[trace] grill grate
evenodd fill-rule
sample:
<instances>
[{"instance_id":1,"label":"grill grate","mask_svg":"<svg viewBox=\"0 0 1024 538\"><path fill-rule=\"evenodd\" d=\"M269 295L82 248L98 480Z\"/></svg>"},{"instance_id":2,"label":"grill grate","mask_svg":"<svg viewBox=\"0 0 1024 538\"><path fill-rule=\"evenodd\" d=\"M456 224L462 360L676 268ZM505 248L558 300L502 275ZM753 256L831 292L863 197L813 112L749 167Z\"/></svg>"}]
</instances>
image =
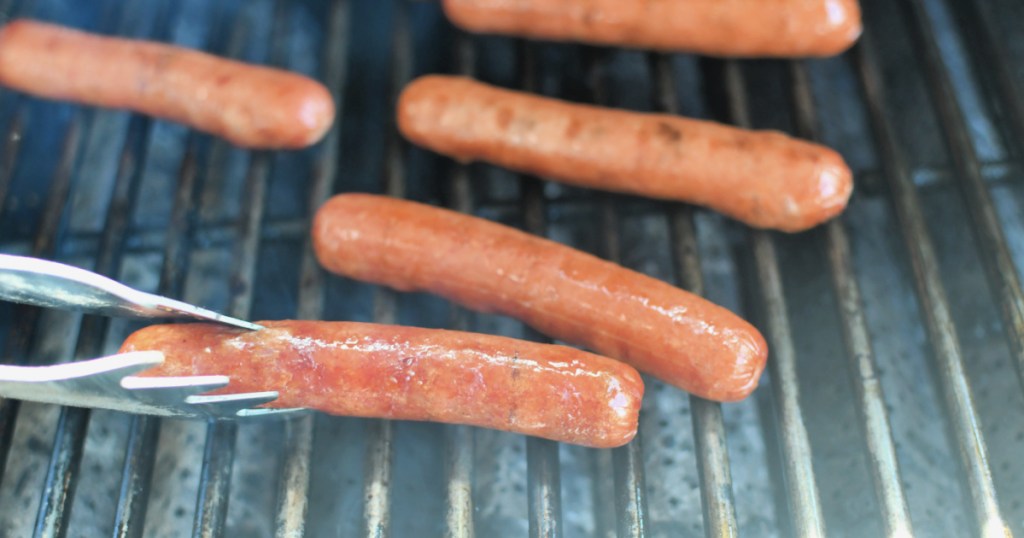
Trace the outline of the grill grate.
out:
<instances>
[{"instance_id":1,"label":"grill grate","mask_svg":"<svg viewBox=\"0 0 1024 538\"><path fill-rule=\"evenodd\" d=\"M461 310L429 296L403 295L325 275L312 256L307 232L310 213L335 191L369 190L426 201L513 224L658 276L738 310L764 329L772 351L766 383L748 402L727 406L692 398L650 379L638 440L621 450L597 451L465 427L309 416L284 423L206 425L0 401L0 525L13 535L315 535L580 536L747 535L1001 535L1004 527L1024 533L1024 472L1017 456L1024 447L1024 300L1018 268L1024 261L1020 182L1024 110L1020 96L1024 40L1008 35L1004 21L1024 13L1011 1L863 0L868 34L854 50L838 59L806 62L722 61L465 35L448 27L434 2L321 0L99 2L87 5L64 0L0 0L0 13L49 19L110 33L166 40L311 73L326 83L338 100L339 123L316 149L286 154L246 152L165 122L0 94L0 124L8 135L0 152L0 250L66 260L167 295L180 296L241 317L368 320L450 327L542 339L517 322ZM457 165L408 146L394 128L394 101L415 74L452 71L547 95L620 107L709 117L743 126L779 128L838 147L858 171L858 193L844 218L796 237L754 231L688 206L588 192L479 165ZM0 305L0 347L11 360L66 360L109 352L135 324Z\"/></svg>"}]
</instances>

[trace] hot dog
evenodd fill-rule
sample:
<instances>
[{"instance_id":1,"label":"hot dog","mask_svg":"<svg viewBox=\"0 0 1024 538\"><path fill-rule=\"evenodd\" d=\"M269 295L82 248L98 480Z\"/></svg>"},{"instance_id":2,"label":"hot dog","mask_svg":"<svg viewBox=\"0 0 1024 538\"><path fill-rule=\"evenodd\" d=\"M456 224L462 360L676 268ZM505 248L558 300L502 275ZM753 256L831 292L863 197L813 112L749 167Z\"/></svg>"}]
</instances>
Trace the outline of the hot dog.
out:
<instances>
[{"instance_id":1,"label":"hot dog","mask_svg":"<svg viewBox=\"0 0 1024 538\"><path fill-rule=\"evenodd\" d=\"M465 78L433 75L414 80L401 94L397 113L399 129L409 141L462 161L480 160L574 185L664 199L684 201L707 206L755 227L795 232L807 229L836 216L844 209L852 191L852 173L839 154L828 148L771 131L751 131L713 123L660 114L647 114L583 105L497 88Z\"/></svg>"},{"instance_id":2,"label":"hot dog","mask_svg":"<svg viewBox=\"0 0 1024 538\"><path fill-rule=\"evenodd\" d=\"M100 36L54 25L26 20L15 20L0 28L0 84L32 95L105 107L127 109L179 122L222 137L239 146L255 148L298 148L310 145L321 139L333 121L335 110L332 97L324 86L309 78L285 71L228 60L197 51L159 43Z\"/></svg>"},{"instance_id":3,"label":"hot dog","mask_svg":"<svg viewBox=\"0 0 1024 538\"><path fill-rule=\"evenodd\" d=\"M277 390L280 397L269 405L276 407L306 407L338 415L454 423L486 427L599 448L622 446L635 436L644 386L637 371L619 362L568 347L542 344L501 337L461 332L349 322L260 321L265 330L248 331L209 324L152 325L133 334L123 343L122 351L158 350L165 353L165 363L141 375L177 376L222 374L230 376L229 392Z\"/></svg>"},{"instance_id":4,"label":"hot dog","mask_svg":"<svg viewBox=\"0 0 1024 538\"><path fill-rule=\"evenodd\" d=\"M755 389L766 362L766 342L756 329L729 311L702 298L655 279L557 243L486 220L422 204L375 195L347 194L333 197L316 213L312 231L315 254L322 265L334 273L407 291L429 291L477 311L502 313L519 319L543 333L569 343L583 345L604 356L615 358L701 397L722 402L742 399Z\"/></svg>"},{"instance_id":5,"label":"hot dog","mask_svg":"<svg viewBox=\"0 0 1024 538\"><path fill-rule=\"evenodd\" d=\"M685 51L718 56L757 57L806 57L835 55L849 48L859 36L862 29L859 5L856 0L693 0L667 1L605 0L444 0L444 11L453 23L470 32L503 34L541 39L673 51Z\"/></svg>"}]
</instances>

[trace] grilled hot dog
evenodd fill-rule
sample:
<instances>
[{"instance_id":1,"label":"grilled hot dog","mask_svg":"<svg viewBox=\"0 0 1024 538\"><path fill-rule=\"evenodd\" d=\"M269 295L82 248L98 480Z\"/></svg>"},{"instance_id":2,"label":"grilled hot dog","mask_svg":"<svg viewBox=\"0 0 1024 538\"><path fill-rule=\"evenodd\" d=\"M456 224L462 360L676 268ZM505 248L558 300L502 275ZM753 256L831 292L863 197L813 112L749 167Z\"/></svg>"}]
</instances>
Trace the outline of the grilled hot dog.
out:
<instances>
[{"instance_id":1,"label":"grilled hot dog","mask_svg":"<svg viewBox=\"0 0 1024 538\"><path fill-rule=\"evenodd\" d=\"M187 124L197 129L218 135L239 146L259 148L300 148L317 142L332 125L335 112L333 99L325 87L312 79L282 70L246 64L197 51L159 43L100 36L54 25L26 20L16 20L0 28L0 84L44 98L73 101L98 106L127 109Z\"/></svg>"},{"instance_id":2,"label":"grilled hot dog","mask_svg":"<svg viewBox=\"0 0 1024 538\"><path fill-rule=\"evenodd\" d=\"M708 55L750 57L831 56L846 50L856 41L862 30L858 0L678 0L674 1L624 0L444 0L444 10L453 23L471 32L504 34L542 39L661 50L694 52Z\"/></svg>"},{"instance_id":3,"label":"grilled hot dog","mask_svg":"<svg viewBox=\"0 0 1024 538\"><path fill-rule=\"evenodd\" d=\"M668 284L557 243L486 220L422 204L374 195L348 194L332 197L316 214L312 232L315 252L321 264L334 273L407 291L426 290L478 311L503 313L519 319L551 337L590 348L600 354L617 359L704 398L721 401L740 400L752 392L766 363L766 343L757 329L724 308Z\"/></svg>"},{"instance_id":4,"label":"grilled hot dog","mask_svg":"<svg viewBox=\"0 0 1024 538\"><path fill-rule=\"evenodd\" d=\"M409 85L400 96L397 121L403 135L416 144L463 161L483 160L516 170L575 185L657 198L685 201L709 207L753 226L793 232L808 229L839 214L845 207L852 190L852 173L839 154L828 148L771 131L751 131L723 125L662 114L645 114L571 103L493 87L466 78L434 75L420 78Z\"/></svg>"},{"instance_id":5,"label":"grilled hot dog","mask_svg":"<svg viewBox=\"0 0 1024 538\"><path fill-rule=\"evenodd\" d=\"M261 321L263 331L247 331L208 324L152 325L133 334L123 343L122 351L157 350L165 353L165 363L140 375L171 376L225 374L231 377L230 392L277 390L280 395L271 405L277 407L307 407L338 415L458 423L498 429L594 447L615 447L626 443L635 436L644 386L637 372L625 364L568 347L542 344L501 337L461 332L347 322Z\"/></svg>"}]
</instances>

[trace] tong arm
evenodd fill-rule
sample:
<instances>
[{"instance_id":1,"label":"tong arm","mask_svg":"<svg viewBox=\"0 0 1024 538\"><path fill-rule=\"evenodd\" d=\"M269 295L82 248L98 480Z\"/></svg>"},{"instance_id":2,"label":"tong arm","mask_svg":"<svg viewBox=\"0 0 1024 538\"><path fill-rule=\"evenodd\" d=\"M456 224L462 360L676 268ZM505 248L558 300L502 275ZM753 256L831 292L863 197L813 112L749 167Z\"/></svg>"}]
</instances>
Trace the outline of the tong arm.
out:
<instances>
[{"instance_id":1,"label":"tong arm","mask_svg":"<svg viewBox=\"0 0 1024 538\"><path fill-rule=\"evenodd\" d=\"M172 299L136 290L98 274L76 267L37 258L0 254L0 299L43 307L82 311L88 313L110 316L123 316L139 318L185 318L211 321L257 331L261 326Z\"/></svg>"},{"instance_id":2,"label":"tong arm","mask_svg":"<svg viewBox=\"0 0 1024 538\"><path fill-rule=\"evenodd\" d=\"M275 400L279 393L272 391L217 395L204 394L228 385L229 377L221 375L177 377L136 377L132 375L163 363L163 353L156 351L140 351L87 360L48 366L18 366L0 365L0 396L25 400L78 407L99 408L169 417L220 419L255 417L293 413L298 409L270 409L253 407Z\"/></svg>"}]
</instances>

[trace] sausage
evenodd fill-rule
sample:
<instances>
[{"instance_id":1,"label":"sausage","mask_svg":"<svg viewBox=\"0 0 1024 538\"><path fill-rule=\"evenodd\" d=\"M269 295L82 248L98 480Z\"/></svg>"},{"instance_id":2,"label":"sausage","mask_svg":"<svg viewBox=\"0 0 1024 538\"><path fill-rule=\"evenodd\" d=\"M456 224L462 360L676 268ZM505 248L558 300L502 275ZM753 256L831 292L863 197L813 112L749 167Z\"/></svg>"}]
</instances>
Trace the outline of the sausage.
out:
<instances>
[{"instance_id":1,"label":"sausage","mask_svg":"<svg viewBox=\"0 0 1024 538\"><path fill-rule=\"evenodd\" d=\"M404 136L412 142L464 162L482 160L515 170L578 186L704 205L755 227L794 232L806 230L835 216L845 208L853 188L852 173L839 154L828 148L771 131L751 131L709 122L664 115L632 112L572 103L489 86L466 78L434 75L417 79L404 89L398 105L398 126Z\"/></svg>"},{"instance_id":2,"label":"sausage","mask_svg":"<svg viewBox=\"0 0 1024 538\"><path fill-rule=\"evenodd\" d=\"M229 392L277 390L280 397L269 405L276 407L306 407L338 415L456 423L498 429L587 446L604 448L625 445L636 433L643 390L641 376L626 364L572 348L472 333L351 322L261 321L264 330L250 331L203 323L150 326L128 336L121 351L157 350L166 354L164 363L141 376L229 375Z\"/></svg>"},{"instance_id":3,"label":"sausage","mask_svg":"<svg viewBox=\"0 0 1024 538\"><path fill-rule=\"evenodd\" d=\"M602 355L621 360L668 383L710 400L733 401L747 397L756 387L766 362L767 347L760 332L730 311L666 283L574 249L490 221L422 204L375 195L347 194L332 197L315 215L312 232L315 255L325 268L337 274L406 291L428 291L475 310L509 315L556 339L586 347Z\"/></svg>"},{"instance_id":4,"label":"sausage","mask_svg":"<svg viewBox=\"0 0 1024 538\"><path fill-rule=\"evenodd\" d=\"M254 148L301 148L318 142L332 124L335 112L332 96L324 86L312 79L282 70L246 64L197 51L159 43L101 36L55 25L27 20L15 20L0 28L0 84L35 96L112 108L127 109L189 125L197 129L220 136L239 146Z\"/></svg>"},{"instance_id":5,"label":"sausage","mask_svg":"<svg viewBox=\"0 0 1024 538\"><path fill-rule=\"evenodd\" d=\"M444 12L454 24L470 32L502 34L557 41L567 41L668 51L684 51L716 56L743 57L819 57L839 54L855 42L862 30L860 9L857 0L679 0L675 1L599 0L443 0Z\"/></svg>"}]
</instances>

